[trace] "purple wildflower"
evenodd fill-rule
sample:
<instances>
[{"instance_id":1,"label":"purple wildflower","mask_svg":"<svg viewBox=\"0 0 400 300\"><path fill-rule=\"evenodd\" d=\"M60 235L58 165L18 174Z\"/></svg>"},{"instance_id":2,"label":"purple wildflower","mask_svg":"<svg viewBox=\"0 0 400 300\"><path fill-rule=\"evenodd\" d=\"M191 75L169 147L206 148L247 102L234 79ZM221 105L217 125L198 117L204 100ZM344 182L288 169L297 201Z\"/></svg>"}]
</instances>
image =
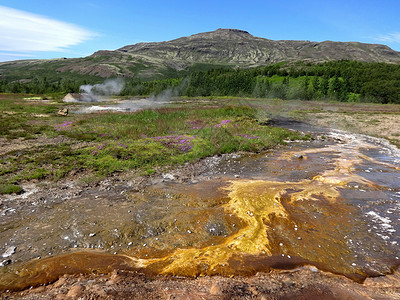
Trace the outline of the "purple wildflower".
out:
<instances>
[{"instance_id":1,"label":"purple wildflower","mask_svg":"<svg viewBox=\"0 0 400 300\"><path fill-rule=\"evenodd\" d=\"M179 150L183 152L187 152L191 150L193 147L192 140L196 137L194 136L190 136L178 135L180 136L173 135L170 135L166 136L159 136L151 138L151 139L159 142L167 148Z\"/></svg>"},{"instance_id":2,"label":"purple wildflower","mask_svg":"<svg viewBox=\"0 0 400 300\"><path fill-rule=\"evenodd\" d=\"M72 121L67 121L62 124L54 126L56 127L56 131L61 131L62 129L66 129L70 127L73 123Z\"/></svg>"},{"instance_id":3,"label":"purple wildflower","mask_svg":"<svg viewBox=\"0 0 400 300\"><path fill-rule=\"evenodd\" d=\"M214 127L218 128L219 127L223 127L227 124L231 122L231 120L224 120L222 121L218 124L214 125Z\"/></svg>"},{"instance_id":4,"label":"purple wildflower","mask_svg":"<svg viewBox=\"0 0 400 300\"><path fill-rule=\"evenodd\" d=\"M124 148L128 148L128 146L123 144L119 142L117 144L120 146Z\"/></svg>"}]
</instances>

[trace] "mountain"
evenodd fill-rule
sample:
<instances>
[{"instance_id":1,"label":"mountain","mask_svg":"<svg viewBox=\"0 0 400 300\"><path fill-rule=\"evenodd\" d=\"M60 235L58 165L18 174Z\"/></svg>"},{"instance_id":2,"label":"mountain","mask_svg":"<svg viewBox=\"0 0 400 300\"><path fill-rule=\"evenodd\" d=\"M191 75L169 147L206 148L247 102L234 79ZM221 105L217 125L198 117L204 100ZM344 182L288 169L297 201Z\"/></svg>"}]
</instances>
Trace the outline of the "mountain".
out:
<instances>
[{"instance_id":1,"label":"mountain","mask_svg":"<svg viewBox=\"0 0 400 300\"><path fill-rule=\"evenodd\" d=\"M304 61L313 63L336 60L352 60L370 62L400 63L400 53L384 45L355 42L340 42L326 41L322 42L279 40L271 40L264 38L256 37L245 31L236 29L219 29L214 31L201 33L164 42L140 43L123 47L114 51L98 51L85 58L45 60L29 60L0 63L0 79L5 78L16 80L32 78L44 73L51 77L78 76L84 76L96 78L103 78L119 76L147 79L174 77L181 75L189 70L206 69L219 66L239 68L246 68L272 64L285 61L289 62Z\"/></svg>"},{"instance_id":2,"label":"mountain","mask_svg":"<svg viewBox=\"0 0 400 300\"><path fill-rule=\"evenodd\" d=\"M135 55L139 55L188 64L199 62L206 63L222 63L245 67L256 66L285 61L296 61L303 60L315 62L344 59L361 61L400 62L400 52L395 51L384 45L366 44L355 42L336 42L326 41L321 43L306 41L277 41L256 37L245 31L234 29L219 29L215 31L197 34L170 41L158 43L141 43L123 47L116 51Z\"/></svg>"}]
</instances>

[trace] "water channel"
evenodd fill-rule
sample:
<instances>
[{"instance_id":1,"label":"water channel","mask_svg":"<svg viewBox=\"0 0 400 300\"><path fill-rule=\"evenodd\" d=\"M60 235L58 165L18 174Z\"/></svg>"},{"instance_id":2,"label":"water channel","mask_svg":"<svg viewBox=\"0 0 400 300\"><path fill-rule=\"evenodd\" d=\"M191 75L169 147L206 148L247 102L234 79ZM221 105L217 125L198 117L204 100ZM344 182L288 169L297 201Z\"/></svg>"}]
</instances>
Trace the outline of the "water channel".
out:
<instances>
[{"instance_id":1,"label":"water channel","mask_svg":"<svg viewBox=\"0 0 400 300\"><path fill-rule=\"evenodd\" d=\"M400 151L385 140L333 130L315 129L301 124L280 124L305 131L320 132L320 138L309 142L295 142L280 148L257 154L241 154L209 159L212 166L193 181L181 184L167 178L143 190L138 190L129 184L111 189L96 188L69 195L68 190L51 198L30 202L29 194L24 196L27 204L16 208L11 200L2 208L0 242L3 262L12 257L12 263L0 267L0 290L25 288L29 286L53 281L65 273L107 272L115 268L158 274L194 277L202 275L247 275L279 269L288 269L306 265L346 276L361 283L366 277L390 274L400 263Z\"/></svg>"}]
</instances>

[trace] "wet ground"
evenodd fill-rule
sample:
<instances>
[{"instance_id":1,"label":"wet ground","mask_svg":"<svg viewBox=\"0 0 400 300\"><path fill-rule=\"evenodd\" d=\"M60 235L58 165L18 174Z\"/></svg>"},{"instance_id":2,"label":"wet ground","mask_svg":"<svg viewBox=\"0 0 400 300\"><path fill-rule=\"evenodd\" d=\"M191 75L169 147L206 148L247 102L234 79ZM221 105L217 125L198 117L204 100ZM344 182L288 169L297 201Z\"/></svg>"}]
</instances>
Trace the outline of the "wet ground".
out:
<instances>
[{"instance_id":1,"label":"wet ground","mask_svg":"<svg viewBox=\"0 0 400 300\"><path fill-rule=\"evenodd\" d=\"M85 106L81 105L77 108L73 108L70 112L77 113L89 113L110 111L111 112L134 112L139 110L162 107L172 102L167 99L158 98L152 97L154 98L132 99L115 101L115 103L110 104L109 101L105 103L101 103L101 101L97 101L94 106L93 103L89 103Z\"/></svg>"},{"instance_id":2,"label":"wet ground","mask_svg":"<svg viewBox=\"0 0 400 300\"><path fill-rule=\"evenodd\" d=\"M93 186L83 186L74 181L66 181L60 186L33 185L25 187L26 194L5 197L1 202L0 237L0 251L3 265L0 275L0 290L15 290L54 281L64 274L73 274L97 272L106 274L116 269L156 276L160 274L193 277L204 275L248 276L279 269L295 269L307 265L306 274L321 274L321 270L343 275L355 282L362 282L368 278L392 273L400 263L400 231L400 151L384 140L340 131L318 130L302 124L278 121L278 125L304 131L311 131L319 137L312 142L293 143L279 149L257 154L237 154L207 159L198 170L191 170L194 176L171 172L152 179L144 185L128 178L109 180Z\"/></svg>"}]
</instances>

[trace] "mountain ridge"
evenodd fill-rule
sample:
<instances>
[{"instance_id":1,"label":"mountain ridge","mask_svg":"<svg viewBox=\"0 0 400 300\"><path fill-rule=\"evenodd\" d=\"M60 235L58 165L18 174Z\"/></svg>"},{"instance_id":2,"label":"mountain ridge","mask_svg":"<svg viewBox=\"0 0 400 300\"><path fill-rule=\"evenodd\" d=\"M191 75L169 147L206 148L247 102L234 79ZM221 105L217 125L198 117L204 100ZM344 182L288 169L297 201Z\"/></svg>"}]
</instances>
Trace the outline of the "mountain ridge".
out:
<instances>
[{"instance_id":1,"label":"mountain ridge","mask_svg":"<svg viewBox=\"0 0 400 300\"><path fill-rule=\"evenodd\" d=\"M161 42L139 43L125 46L115 50L100 50L84 58L42 60L29 60L0 63L0 79L9 78L16 80L27 80L48 71L53 76L69 74L74 74L104 78L111 77L133 77L145 80L176 77L185 72L195 69L199 65L208 68L223 66L233 68L248 68L284 62L292 63L299 61L314 63L336 60L352 60L370 62L400 63L400 53L385 45L354 42L345 42L325 41L321 42L286 40L272 40L260 37L255 37L245 30L220 28L214 31L199 33L188 36Z\"/></svg>"},{"instance_id":2,"label":"mountain ridge","mask_svg":"<svg viewBox=\"0 0 400 300\"><path fill-rule=\"evenodd\" d=\"M304 60L314 62L320 62L330 60L339 60L343 59L365 61L393 62L400 63L400 53L393 50L387 46L378 44L369 44L357 42L343 42L327 41L319 42L288 40L272 40L264 38L256 37L245 31L237 29L223 29L221 28L214 31L196 34L189 36L163 42L128 45L116 50L123 52L134 54L138 54L162 58L186 59L190 61L205 62L221 59L228 63L252 66L288 61ZM182 53L186 50L186 55Z\"/></svg>"}]
</instances>

